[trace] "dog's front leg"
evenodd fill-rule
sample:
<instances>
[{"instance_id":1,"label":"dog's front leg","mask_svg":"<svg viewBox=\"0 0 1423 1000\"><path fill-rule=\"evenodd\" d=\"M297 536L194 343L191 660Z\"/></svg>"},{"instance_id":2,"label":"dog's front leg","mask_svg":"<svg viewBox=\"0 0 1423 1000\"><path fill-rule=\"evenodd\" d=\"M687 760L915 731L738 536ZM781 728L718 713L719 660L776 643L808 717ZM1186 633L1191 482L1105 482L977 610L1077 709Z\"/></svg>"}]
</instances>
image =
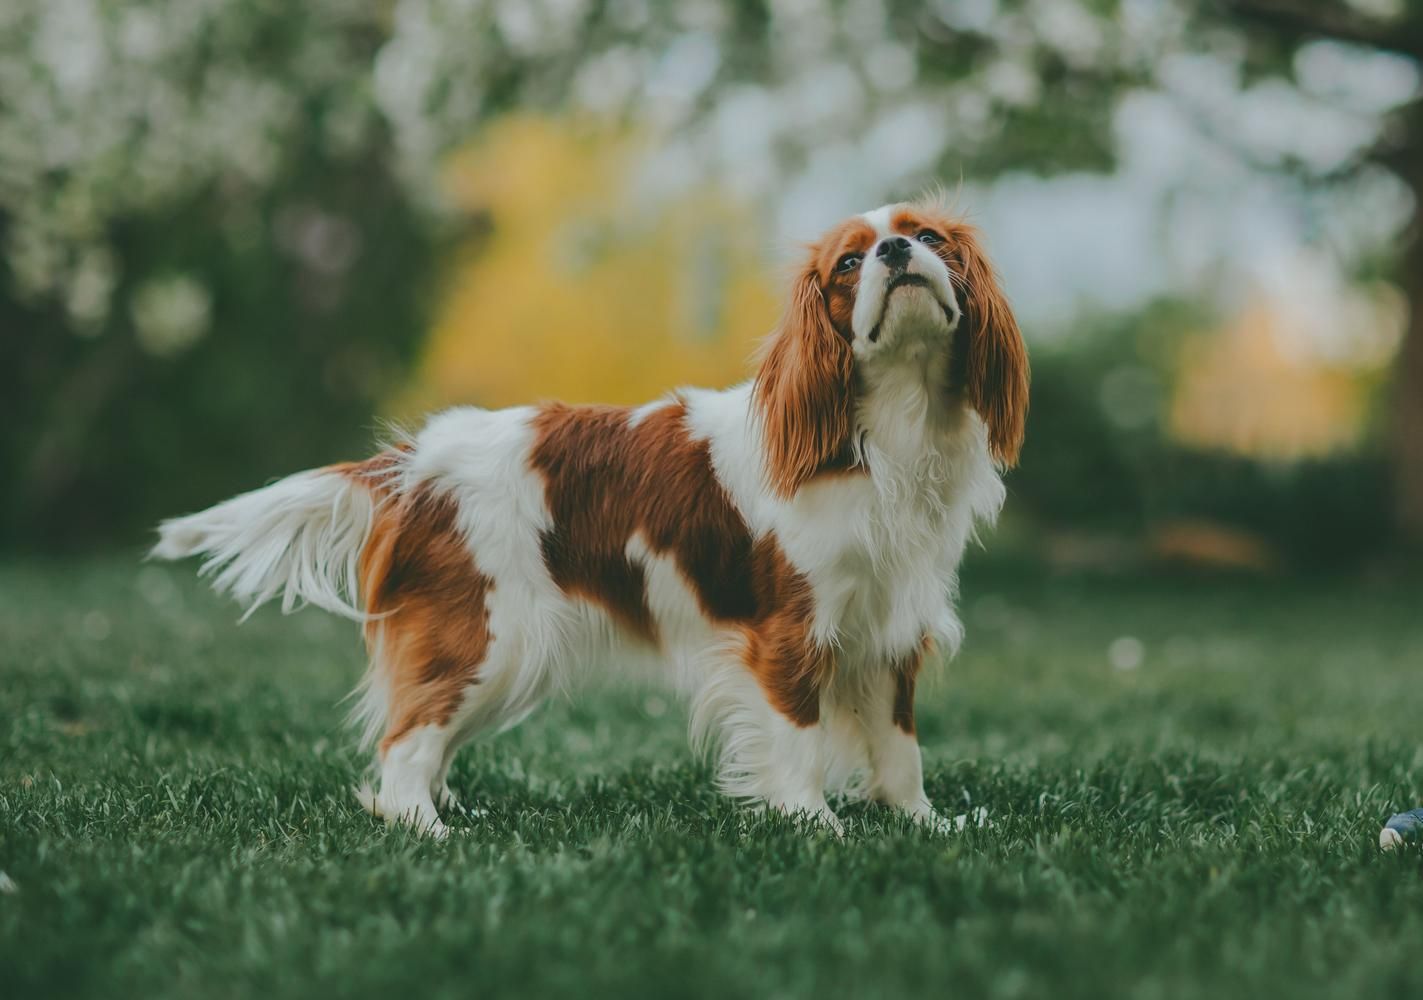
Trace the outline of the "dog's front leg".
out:
<instances>
[{"instance_id":1,"label":"dog's front leg","mask_svg":"<svg viewBox=\"0 0 1423 1000\"><path fill-rule=\"evenodd\" d=\"M864 701L855 711L865 732L870 768L869 797L904 812L935 832L949 832L953 825L934 809L924 790L922 758L916 734L914 711L915 684L920 658L916 655L904 659L876 673L866 685Z\"/></svg>"}]
</instances>

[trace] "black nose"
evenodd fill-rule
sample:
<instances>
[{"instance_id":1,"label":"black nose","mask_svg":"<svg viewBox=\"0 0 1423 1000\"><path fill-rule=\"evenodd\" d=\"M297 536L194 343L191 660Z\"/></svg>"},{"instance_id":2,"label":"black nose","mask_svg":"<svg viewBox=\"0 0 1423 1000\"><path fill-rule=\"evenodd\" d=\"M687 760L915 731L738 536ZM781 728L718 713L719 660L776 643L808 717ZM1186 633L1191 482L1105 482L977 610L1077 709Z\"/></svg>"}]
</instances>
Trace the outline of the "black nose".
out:
<instances>
[{"instance_id":1,"label":"black nose","mask_svg":"<svg viewBox=\"0 0 1423 1000\"><path fill-rule=\"evenodd\" d=\"M911 249L910 241L906 237L896 236L881 240L875 249L876 256L891 266L902 265L908 261Z\"/></svg>"}]
</instances>

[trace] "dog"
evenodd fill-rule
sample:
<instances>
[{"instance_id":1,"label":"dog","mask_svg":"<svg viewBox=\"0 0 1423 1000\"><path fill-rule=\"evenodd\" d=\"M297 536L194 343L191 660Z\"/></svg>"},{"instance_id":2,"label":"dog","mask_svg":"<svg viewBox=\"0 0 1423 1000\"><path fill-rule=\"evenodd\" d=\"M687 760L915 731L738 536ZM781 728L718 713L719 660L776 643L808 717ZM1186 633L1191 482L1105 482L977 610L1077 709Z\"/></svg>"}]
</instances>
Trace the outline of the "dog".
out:
<instances>
[{"instance_id":1,"label":"dog","mask_svg":"<svg viewBox=\"0 0 1423 1000\"><path fill-rule=\"evenodd\" d=\"M1029 368L1019 328L975 228L933 202L885 206L835 225L810 247L794 278L783 320L767 339L753 379L726 390L683 389L638 408L552 403L498 410L456 406L367 460L301 472L203 511L162 523L153 555L167 560L202 554L215 587L254 607L280 595L284 612L308 603L362 623L370 661L353 714L365 746L374 748L380 786L357 791L370 813L443 837L440 809L455 803L445 778L457 747L475 735L509 729L552 693L612 673L666 681L688 698L692 744L713 754L722 791L841 830L826 793L852 787L938 831L948 826L926 796L914 714L915 682L926 657L954 654L964 633L954 608L958 565L977 526L993 522L1006 496L1001 474L1018 460L1028 410Z\"/></svg>"}]
</instances>

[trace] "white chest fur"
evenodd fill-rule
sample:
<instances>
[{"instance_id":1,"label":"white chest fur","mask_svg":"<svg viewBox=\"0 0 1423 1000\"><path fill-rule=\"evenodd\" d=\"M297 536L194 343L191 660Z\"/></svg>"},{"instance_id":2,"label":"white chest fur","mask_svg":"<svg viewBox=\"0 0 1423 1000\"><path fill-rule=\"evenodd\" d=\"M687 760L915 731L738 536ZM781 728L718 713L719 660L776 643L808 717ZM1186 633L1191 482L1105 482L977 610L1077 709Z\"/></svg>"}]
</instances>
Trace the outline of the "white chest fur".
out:
<instances>
[{"instance_id":1,"label":"white chest fur","mask_svg":"<svg viewBox=\"0 0 1423 1000\"><path fill-rule=\"evenodd\" d=\"M749 414L749 390L743 385L722 393L697 393L689 399L692 429L710 441L716 472L757 536L773 532L789 561L809 580L815 596L814 639L837 647L842 664L871 667L917 649L926 634L950 651L957 647L963 631L953 609L957 567L978 522L991 522L1003 502L1004 488L989 455L985 427L972 409L942 405L934 396L935 374L909 368L904 376L889 371L870 388L857 416L859 452L868 474L827 475L807 484L790 500L777 499L766 490L756 427Z\"/></svg>"}]
</instances>

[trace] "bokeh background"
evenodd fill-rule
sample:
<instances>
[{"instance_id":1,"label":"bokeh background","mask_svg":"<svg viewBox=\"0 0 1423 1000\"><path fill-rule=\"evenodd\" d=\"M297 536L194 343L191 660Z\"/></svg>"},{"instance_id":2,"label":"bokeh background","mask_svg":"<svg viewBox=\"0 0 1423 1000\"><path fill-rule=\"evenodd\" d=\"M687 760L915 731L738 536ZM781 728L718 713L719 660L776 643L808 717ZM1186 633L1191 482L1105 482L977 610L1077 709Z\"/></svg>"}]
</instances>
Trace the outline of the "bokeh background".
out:
<instances>
[{"instance_id":1,"label":"bokeh background","mask_svg":"<svg viewBox=\"0 0 1423 1000\"><path fill-rule=\"evenodd\" d=\"M460 401L494 406L548 397L635 403L679 384L725 384L747 376L754 343L776 321L786 265L800 242L840 217L941 184L984 230L1030 344L1035 378L1028 442L993 553L1067 569L1220 568L1255 574L1377 573L1402 564L1423 536L1423 106L1423 4L1415 0L783 0L303 0L12 0L0 6L0 539L8 550L83 551L143 544L153 523L301 468L365 454L382 423Z\"/></svg>"}]
</instances>

